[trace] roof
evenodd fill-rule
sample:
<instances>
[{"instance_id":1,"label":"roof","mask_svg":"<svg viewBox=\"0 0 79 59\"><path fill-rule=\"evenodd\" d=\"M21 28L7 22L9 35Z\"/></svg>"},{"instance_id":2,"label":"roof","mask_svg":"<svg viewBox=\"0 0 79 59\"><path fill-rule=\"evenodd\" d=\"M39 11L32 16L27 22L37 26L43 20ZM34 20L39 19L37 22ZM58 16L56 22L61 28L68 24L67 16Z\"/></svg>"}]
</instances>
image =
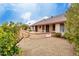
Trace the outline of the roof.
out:
<instances>
[{"instance_id":1,"label":"roof","mask_svg":"<svg viewBox=\"0 0 79 59\"><path fill-rule=\"evenodd\" d=\"M47 19L44 19L33 24L32 26L38 25L42 25L51 24L62 23L66 21L66 17L64 15L60 15L60 16L51 17Z\"/></svg>"}]
</instances>

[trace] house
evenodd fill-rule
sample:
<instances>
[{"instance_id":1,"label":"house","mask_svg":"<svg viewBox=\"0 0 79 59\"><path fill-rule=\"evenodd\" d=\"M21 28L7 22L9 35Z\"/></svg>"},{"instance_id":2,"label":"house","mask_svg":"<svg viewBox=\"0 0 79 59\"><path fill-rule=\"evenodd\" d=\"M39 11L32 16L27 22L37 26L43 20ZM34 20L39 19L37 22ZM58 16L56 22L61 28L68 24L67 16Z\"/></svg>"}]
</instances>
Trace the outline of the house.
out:
<instances>
[{"instance_id":1,"label":"house","mask_svg":"<svg viewBox=\"0 0 79 59\"><path fill-rule=\"evenodd\" d=\"M53 16L55 17L52 16L46 19L44 19L31 25L31 27L32 31L37 32L51 32L64 33L65 31L64 22L65 24L66 18L64 15L60 15L58 16Z\"/></svg>"}]
</instances>

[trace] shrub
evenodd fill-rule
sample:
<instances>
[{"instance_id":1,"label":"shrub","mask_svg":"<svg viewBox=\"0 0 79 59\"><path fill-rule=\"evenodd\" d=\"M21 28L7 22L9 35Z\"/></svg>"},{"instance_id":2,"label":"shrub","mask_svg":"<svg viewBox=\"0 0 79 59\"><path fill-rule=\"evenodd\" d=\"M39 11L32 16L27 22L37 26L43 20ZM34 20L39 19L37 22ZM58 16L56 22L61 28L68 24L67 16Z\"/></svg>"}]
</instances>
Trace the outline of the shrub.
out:
<instances>
[{"instance_id":1,"label":"shrub","mask_svg":"<svg viewBox=\"0 0 79 59\"><path fill-rule=\"evenodd\" d=\"M19 54L20 50L20 49L17 45L18 40L16 39L19 39L18 32L19 34L19 30L18 27L14 24L9 24L11 25L6 24L2 24L4 25L0 26L0 55L6 56L10 56L14 55Z\"/></svg>"},{"instance_id":2,"label":"shrub","mask_svg":"<svg viewBox=\"0 0 79 59\"><path fill-rule=\"evenodd\" d=\"M57 37L61 37L61 33L54 33L54 35L52 36Z\"/></svg>"},{"instance_id":3,"label":"shrub","mask_svg":"<svg viewBox=\"0 0 79 59\"><path fill-rule=\"evenodd\" d=\"M21 24L21 26L20 27L24 30L26 30L30 27L26 24Z\"/></svg>"},{"instance_id":4,"label":"shrub","mask_svg":"<svg viewBox=\"0 0 79 59\"><path fill-rule=\"evenodd\" d=\"M65 40L66 39L71 43L75 42L75 38L74 35L66 32L64 35Z\"/></svg>"},{"instance_id":5,"label":"shrub","mask_svg":"<svg viewBox=\"0 0 79 59\"><path fill-rule=\"evenodd\" d=\"M77 3L73 4L71 4L71 6L67 12L66 14L66 18L67 20L65 24L66 26L67 31L66 34L66 38L70 41L68 42L74 43L75 47L75 54L78 55L79 55L79 4Z\"/></svg>"},{"instance_id":6,"label":"shrub","mask_svg":"<svg viewBox=\"0 0 79 59\"><path fill-rule=\"evenodd\" d=\"M30 32L33 30L29 29L29 33Z\"/></svg>"},{"instance_id":7,"label":"shrub","mask_svg":"<svg viewBox=\"0 0 79 59\"><path fill-rule=\"evenodd\" d=\"M79 45L76 45L74 49L75 51L75 55L79 56Z\"/></svg>"}]
</instances>

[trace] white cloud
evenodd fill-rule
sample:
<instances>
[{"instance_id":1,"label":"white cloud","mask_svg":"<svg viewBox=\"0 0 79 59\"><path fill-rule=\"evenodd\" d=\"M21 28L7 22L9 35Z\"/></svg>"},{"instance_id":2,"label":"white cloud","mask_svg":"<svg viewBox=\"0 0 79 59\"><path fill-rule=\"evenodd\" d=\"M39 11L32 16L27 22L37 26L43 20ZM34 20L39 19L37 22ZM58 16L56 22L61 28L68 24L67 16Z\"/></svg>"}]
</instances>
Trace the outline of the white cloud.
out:
<instances>
[{"instance_id":1,"label":"white cloud","mask_svg":"<svg viewBox=\"0 0 79 59\"><path fill-rule=\"evenodd\" d=\"M47 16L45 16L42 18L40 19L46 19L50 17Z\"/></svg>"},{"instance_id":2,"label":"white cloud","mask_svg":"<svg viewBox=\"0 0 79 59\"><path fill-rule=\"evenodd\" d=\"M32 14L31 12L27 12L21 16L22 18L22 19L26 20L30 20L30 18Z\"/></svg>"},{"instance_id":3,"label":"white cloud","mask_svg":"<svg viewBox=\"0 0 79 59\"><path fill-rule=\"evenodd\" d=\"M37 20L29 20L25 23L31 25L35 23L44 19L50 18L47 16L45 16Z\"/></svg>"},{"instance_id":4,"label":"white cloud","mask_svg":"<svg viewBox=\"0 0 79 59\"><path fill-rule=\"evenodd\" d=\"M37 21L35 20L31 20L25 23L31 25L33 24Z\"/></svg>"},{"instance_id":5,"label":"white cloud","mask_svg":"<svg viewBox=\"0 0 79 59\"><path fill-rule=\"evenodd\" d=\"M13 4L9 4L12 6L19 11L16 11L21 13L22 12L26 12L27 10L34 11L37 9L37 4L33 3L22 3L18 4L12 3ZM21 9L21 10L20 11L20 9Z\"/></svg>"}]
</instances>

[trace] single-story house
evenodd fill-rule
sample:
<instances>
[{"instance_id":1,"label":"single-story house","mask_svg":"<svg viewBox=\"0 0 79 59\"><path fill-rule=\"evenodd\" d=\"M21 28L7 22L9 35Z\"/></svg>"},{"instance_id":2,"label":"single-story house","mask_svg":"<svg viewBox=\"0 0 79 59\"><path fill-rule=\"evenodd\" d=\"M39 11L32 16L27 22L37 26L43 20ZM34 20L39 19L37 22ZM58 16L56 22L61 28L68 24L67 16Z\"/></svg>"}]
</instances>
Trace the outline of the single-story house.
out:
<instances>
[{"instance_id":1,"label":"single-story house","mask_svg":"<svg viewBox=\"0 0 79 59\"><path fill-rule=\"evenodd\" d=\"M64 33L65 31L64 22L65 24L66 18L64 15L60 15L58 16L53 16L55 17L52 16L46 19L44 19L33 24L31 26L32 31L37 32L53 32Z\"/></svg>"}]
</instances>

